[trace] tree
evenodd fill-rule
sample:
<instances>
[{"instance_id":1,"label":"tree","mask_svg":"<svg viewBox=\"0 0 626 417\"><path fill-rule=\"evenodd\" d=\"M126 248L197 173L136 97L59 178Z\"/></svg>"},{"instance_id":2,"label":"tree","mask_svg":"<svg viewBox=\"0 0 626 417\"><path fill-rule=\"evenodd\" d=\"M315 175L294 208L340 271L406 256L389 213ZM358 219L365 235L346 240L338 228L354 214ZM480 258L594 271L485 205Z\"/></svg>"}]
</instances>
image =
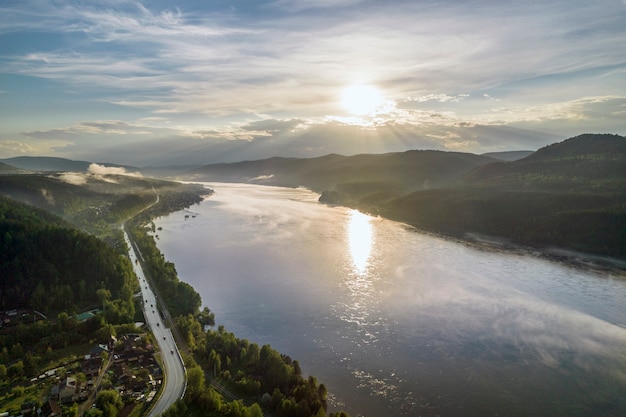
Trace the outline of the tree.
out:
<instances>
[{"instance_id":1,"label":"tree","mask_svg":"<svg viewBox=\"0 0 626 417\"><path fill-rule=\"evenodd\" d=\"M24 365L22 361L20 360L9 366L8 370L7 371L8 375L10 378L14 378L20 376L22 376L24 371Z\"/></svg>"},{"instance_id":2,"label":"tree","mask_svg":"<svg viewBox=\"0 0 626 417\"><path fill-rule=\"evenodd\" d=\"M203 327L206 326L212 327L215 326L215 317L214 313L210 311L209 307L205 307L199 315L199 320Z\"/></svg>"},{"instance_id":3,"label":"tree","mask_svg":"<svg viewBox=\"0 0 626 417\"><path fill-rule=\"evenodd\" d=\"M66 408L63 412L63 416L66 417L74 417L78 416L79 408L77 403L75 401L71 406Z\"/></svg>"},{"instance_id":4,"label":"tree","mask_svg":"<svg viewBox=\"0 0 626 417\"><path fill-rule=\"evenodd\" d=\"M103 411L103 417L115 417L118 411L122 408L123 404L122 400L119 395L117 391L113 389L107 389L99 392L96 398L96 407Z\"/></svg>"},{"instance_id":5,"label":"tree","mask_svg":"<svg viewBox=\"0 0 626 417\"><path fill-rule=\"evenodd\" d=\"M111 292L105 288L101 288L96 291L97 298L102 305L103 311L105 308L105 302L109 300L111 296Z\"/></svg>"},{"instance_id":6,"label":"tree","mask_svg":"<svg viewBox=\"0 0 626 417\"><path fill-rule=\"evenodd\" d=\"M245 414L246 417L263 417L263 413L261 407L257 404L259 403L253 403L248 409L246 413Z\"/></svg>"},{"instance_id":7,"label":"tree","mask_svg":"<svg viewBox=\"0 0 626 417\"><path fill-rule=\"evenodd\" d=\"M16 398L20 397L24 395L25 388L22 386L16 386L11 389L11 394Z\"/></svg>"},{"instance_id":8,"label":"tree","mask_svg":"<svg viewBox=\"0 0 626 417\"><path fill-rule=\"evenodd\" d=\"M205 378L204 373L201 367L196 365L192 367L187 370L187 388L191 396L197 395L205 390Z\"/></svg>"},{"instance_id":9,"label":"tree","mask_svg":"<svg viewBox=\"0 0 626 417\"><path fill-rule=\"evenodd\" d=\"M84 417L103 417L104 415L103 411L99 409L95 408L92 408L84 414Z\"/></svg>"}]
</instances>

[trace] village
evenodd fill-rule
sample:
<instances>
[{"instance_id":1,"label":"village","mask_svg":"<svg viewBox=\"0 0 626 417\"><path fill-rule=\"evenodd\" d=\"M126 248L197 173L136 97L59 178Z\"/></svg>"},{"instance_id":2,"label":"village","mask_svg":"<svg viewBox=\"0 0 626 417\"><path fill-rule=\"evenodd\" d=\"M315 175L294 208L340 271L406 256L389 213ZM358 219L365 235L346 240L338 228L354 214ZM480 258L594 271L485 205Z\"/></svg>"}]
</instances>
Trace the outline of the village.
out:
<instances>
[{"instance_id":1,"label":"village","mask_svg":"<svg viewBox=\"0 0 626 417\"><path fill-rule=\"evenodd\" d=\"M95 405L96 394L103 390L115 390L125 404L117 417L127 417L139 406L144 411L149 408L162 384L163 372L155 356L158 350L151 341L151 336L147 333L124 334L119 339L113 336L102 343L96 344L80 358L48 371L30 379L31 386L36 385L42 392L42 403L27 401L21 404L19 415L0 410L0 417L17 417L21 416L56 417L63 415L62 408L76 404L78 408L78 415L82 415Z\"/></svg>"}]
</instances>

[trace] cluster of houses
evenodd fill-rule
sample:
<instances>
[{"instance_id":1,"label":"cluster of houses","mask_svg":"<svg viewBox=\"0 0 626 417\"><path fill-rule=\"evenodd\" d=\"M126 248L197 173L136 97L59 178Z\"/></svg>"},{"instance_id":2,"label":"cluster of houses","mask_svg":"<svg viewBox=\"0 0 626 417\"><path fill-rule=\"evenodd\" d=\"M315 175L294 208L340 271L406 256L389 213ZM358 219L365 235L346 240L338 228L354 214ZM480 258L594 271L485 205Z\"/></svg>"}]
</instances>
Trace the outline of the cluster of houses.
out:
<instances>
[{"instance_id":1,"label":"cluster of houses","mask_svg":"<svg viewBox=\"0 0 626 417\"><path fill-rule=\"evenodd\" d=\"M48 400L39 409L29 402L22 405L22 415L26 416L35 415L39 417L54 417L61 416L61 405L68 405L74 403L81 403L89 399L96 399L94 395L100 387L100 381L106 375L112 384L112 388L118 391L126 402L135 401L151 402L163 380L163 371L154 357L156 350L154 346L146 342L146 334L128 334L123 336L118 341L114 336L105 344L100 344L93 347L80 363L80 368L76 367L62 375L57 375L57 370L51 370L34 379L43 379L55 376L59 382L52 386ZM79 372L84 374L85 378L76 378Z\"/></svg>"}]
</instances>

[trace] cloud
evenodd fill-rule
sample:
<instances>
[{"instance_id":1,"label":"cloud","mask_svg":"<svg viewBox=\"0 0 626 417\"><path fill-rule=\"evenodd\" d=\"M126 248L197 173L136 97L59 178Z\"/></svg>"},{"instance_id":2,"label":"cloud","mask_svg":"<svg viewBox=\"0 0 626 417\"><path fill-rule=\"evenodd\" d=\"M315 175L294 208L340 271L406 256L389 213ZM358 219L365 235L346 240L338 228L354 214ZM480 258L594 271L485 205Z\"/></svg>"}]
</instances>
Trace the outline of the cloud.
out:
<instances>
[{"instance_id":1,"label":"cloud","mask_svg":"<svg viewBox=\"0 0 626 417\"><path fill-rule=\"evenodd\" d=\"M117 159L159 162L158 149L167 149L169 160L199 159L205 151L232 160L240 149L244 158L292 152L300 156L332 150L348 153L396 150L403 145L483 152L485 143L494 145L495 140L472 136L478 131L461 126L491 126L490 133L509 125L512 136L500 141L516 145L522 136L532 141L525 148L535 147L544 138L597 130L624 133L623 105L625 74L622 45L626 30L621 4L603 0L593 4L555 0L530 4L508 1L488 5L480 2L457 2L442 8L432 2L396 1L393 8L382 2L343 0L280 0L257 4L233 2L232 8L181 5L177 8L115 0L89 4L66 1L50 2L27 1L0 6L0 36L5 45L15 45L0 54L4 74L38 82L33 91L12 86L0 98L2 107L21 102L49 103L47 124L22 116L21 129L10 131L0 126L0 146L11 147L17 155L19 142L42 152L84 157L106 152ZM372 118L349 118L338 102L343 87L356 83L372 83L380 89L389 105ZM44 33L48 41L38 46L27 39L34 33ZM135 149L130 155L112 149ZM94 114L106 114L104 121Z\"/></svg>"},{"instance_id":2,"label":"cloud","mask_svg":"<svg viewBox=\"0 0 626 417\"><path fill-rule=\"evenodd\" d=\"M335 9L349 6L353 6L363 2L363 0L277 0L270 4L273 7L286 10L290 12L296 12L307 11L313 9L323 9L330 8Z\"/></svg>"},{"instance_id":3,"label":"cloud","mask_svg":"<svg viewBox=\"0 0 626 417\"><path fill-rule=\"evenodd\" d=\"M304 126L304 121L299 119L284 120L268 119L263 120L255 121L241 126L241 129L246 131L265 132L269 133L274 134L291 131L300 127Z\"/></svg>"},{"instance_id":4,"label":"cloud","mask_svg":"<svg viewBox=\"0 0 626 417\"><path fill-rule=\"evenodd\" d=\"M446 102L455 102L457 103L469 96L469 94L461 94L454 96L443 93L437 94L431 93L426 95L418 97L405 99L408 101L426 102L429 101L436 101L445 103Z\"/></svg>"},{"instance_id":5,"label":"cloud","mask_svg":"<svg viewBox=\"0 0 626 417\"><path fill-rule=\"evenodd\" d=\"M83 185L87 183L87 178L84 173L66 172L54 177L56 178L67 183L74 185Z\"/></svg>"},{"instance_id":6,"label":"cloud","mask_svg":"<svg viewBox=\"0 0 626 417\"><path fill-rule=\"evenodd\" d=\"M88 173L96 177L100 178L109 175L120 175L138 177L143 177L142 173L136 172L127 172L126 168L120 167L115 167L105 166L95 163L90 164L88 169Z\"/></svg>"},{"instance_id":7,"label":"cloud","mask_svg":"<svg viewBox=\"0 0 626 417\"><path fill-rule=\"evenodd\" d=\"M33 53L18 57L9 63L9 70L54 79L93 90L106 89L114 103L172 113L190 111L214 115L305 108L314 113L318 105L329 106L333 98L320 92L319 86L339 88L357 77L365 77L399 93L397 98L407 96L430 100L459 100L462 96L449 96L431 92L449 87L457 91L470 91L542 74L563 73L622 61L597 52L617 43L619 35L596 36L599 30L574 8L554 10L551 4L540 7L517 7L508 3L491 8L456 6L443 13L438 9L408 2L398 2L395 8L347 0L323 1L278 1L273 6L301 10L312 7L333 9L334 15L277 16L263 20L250 21L245 15L190 14L178 9L153 10L134 2L119 3L114 7L100 7L62 3L58 8L33 4L32 11L19 10L26 26L57 28L59 33L85 35L92 41L69 49ZM575 44L564 39L572 33L572 22L584 23L593 36ZM598 8L591 9L610 28L617 24ZM537 24L537 20L553 22L530 33L525 27ZM508 24L494 26L489 22L502 18ZM46 19L45 25L35 21L34 17ZM525 33L522 43L518 33Z\"/></svg>"}]
</instances>

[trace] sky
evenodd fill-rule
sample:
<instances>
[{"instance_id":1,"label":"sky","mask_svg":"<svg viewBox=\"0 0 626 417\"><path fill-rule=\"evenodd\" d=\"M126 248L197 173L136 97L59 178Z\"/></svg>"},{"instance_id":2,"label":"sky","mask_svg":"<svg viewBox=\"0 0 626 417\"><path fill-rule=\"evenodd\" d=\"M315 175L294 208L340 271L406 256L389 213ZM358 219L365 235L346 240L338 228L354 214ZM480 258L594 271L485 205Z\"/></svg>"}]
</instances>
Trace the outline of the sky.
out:
<instances>
[{"instance_id":1,"label":"sky","mask_svg":"<svg viewBox=\"0 0 626 417\"><path fill-rule=\"evenodd\" d=\"M626 135L626 0L386 0L261 0L257 1L197 0L97 0L1 0L0 5L0 158L23 156L49 156L141 166L186 165L259 159L273 156L312 157L335 153L346 155L425 149L479 153L514 150L531 150L584 133L609 133Z\"/></svg>"}]
</instances>

